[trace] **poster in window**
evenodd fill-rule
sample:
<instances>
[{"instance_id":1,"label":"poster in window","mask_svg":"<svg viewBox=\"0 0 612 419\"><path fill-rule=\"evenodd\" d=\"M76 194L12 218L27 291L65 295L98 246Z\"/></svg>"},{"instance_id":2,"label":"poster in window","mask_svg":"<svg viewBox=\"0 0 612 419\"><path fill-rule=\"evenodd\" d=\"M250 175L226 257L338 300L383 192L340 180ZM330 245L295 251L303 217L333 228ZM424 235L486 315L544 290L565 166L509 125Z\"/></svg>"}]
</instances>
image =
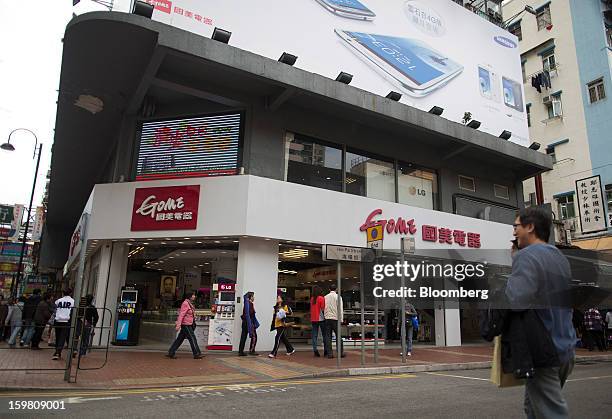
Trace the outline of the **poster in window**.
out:
<instances>
[{"instance_id":1,"label":"poster in window","mask_svg":"<svg viewBox=\"0 0 612 419\"><path fill-rule=\"evenodd\" d=\"M175 294L176 285L177 277L172 275L162 275L161 280L160 289L160 293L162 297L167 298L173 298Z\"/></svg>"},{"instance_id":2,"label":"poster in window","mask_svg":"<svg viewBox=\"0 0 612 419\"><path fill-rule=\"evenodd\" d=\"M605 230L607 225L604 206L605 200L602 192L600 175L594 176L582 179L576 181L576 190L577 194L579 215L582 233L592 233Z\"/></svg>"}]
</instances>

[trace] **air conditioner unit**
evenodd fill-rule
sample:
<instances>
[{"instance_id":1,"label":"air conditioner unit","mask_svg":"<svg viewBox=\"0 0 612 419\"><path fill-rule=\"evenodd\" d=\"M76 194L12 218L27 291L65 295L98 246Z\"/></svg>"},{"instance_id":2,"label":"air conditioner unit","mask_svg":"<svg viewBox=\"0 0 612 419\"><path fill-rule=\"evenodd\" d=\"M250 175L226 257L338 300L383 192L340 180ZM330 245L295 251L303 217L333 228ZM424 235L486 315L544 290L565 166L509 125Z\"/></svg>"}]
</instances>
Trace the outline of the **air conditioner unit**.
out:
<instances>
[{"instance_id":1,"label":"air conditioner unit","mask_svg":"<svg viewBox=\"0 0 612 419\"><path fill-rule=\"evenodd\" d=\"M552 100L551 96L544 96L542 99L542 103L546 105L552 104Z\"/></svg>"}]
</instances>

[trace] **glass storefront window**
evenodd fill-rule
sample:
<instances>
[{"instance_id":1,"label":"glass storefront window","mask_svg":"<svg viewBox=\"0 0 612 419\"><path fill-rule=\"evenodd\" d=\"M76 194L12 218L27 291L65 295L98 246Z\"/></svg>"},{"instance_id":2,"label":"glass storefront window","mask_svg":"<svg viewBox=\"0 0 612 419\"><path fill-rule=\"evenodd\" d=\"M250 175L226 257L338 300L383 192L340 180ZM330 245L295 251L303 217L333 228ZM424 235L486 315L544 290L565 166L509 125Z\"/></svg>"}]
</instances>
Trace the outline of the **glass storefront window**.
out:
<instances>
[{"instance_id":1,"label":"glass storefront window","mask_svg":"<svg viewBox=\"0 0 612 419\"><path fill-rule=\"evenodd\" d=\"M345 160L346 174L346 192L357 195L394 202L395 200L395 173L394 164L391 162L379 160L347 151Z\"/></svg>"},{"instance_id":2,"label":"glass storefront window","mask_svg":"<svg viewBox=\"0 0 612 419\"><path fill-rule=\"evenodd\" d=\"M398 168L398 181L399 203L427 209L436 209L437 195L437 176L435 172L427 170L414 168L414 165L406 163L399 163Z\"/></svg>"},{"instance_id":3,"label":"glass storefront window","mask_svg":"<svg viewBox=\"0 0 612 419\"><path fill-rule=\"evenodd\" d=\"M297 135L289 135L287 147L287 164L286 173L287 181L330 190L338 191L342 191L342 149L322 144L314 141L310 138L295 134Z\"/></svg>"}]
</instances>

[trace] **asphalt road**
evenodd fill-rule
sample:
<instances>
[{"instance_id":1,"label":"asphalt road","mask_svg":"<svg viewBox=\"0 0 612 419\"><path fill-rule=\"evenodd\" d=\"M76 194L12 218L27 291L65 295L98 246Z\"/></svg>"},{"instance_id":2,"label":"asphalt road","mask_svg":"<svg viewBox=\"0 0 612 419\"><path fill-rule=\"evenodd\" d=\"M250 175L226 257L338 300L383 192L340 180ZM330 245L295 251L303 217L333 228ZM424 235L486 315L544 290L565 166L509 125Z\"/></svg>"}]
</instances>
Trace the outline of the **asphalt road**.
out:
<instances>
[{"instance_id":1,"label":"asphalt road","mask_svg":"<svg viewBox=\"0 0 612 419\"><path fill-rule=\"evenodd\" d=\"M386 418L399 417L432 418L450 417L455 418L522 418L522 388L498 389L488 381L489 370L443 372L361 377L324 378L268 383L255 383L242 386L230 385L137 390L16 393L0 393L0 417L29 417L36 418L58 416L65 418L153 418L188 417L209 418L276 417L284 419L295 418ZM612 361L577 365L564 390L573 418L610 418L612 414ZM62 402L64 409L43 410L33 401L55 401L55 408ZM26 401L25 409L14 410L18 403ZM33 402L28 409L27 401Z\"/></svg>"}]
</instances>

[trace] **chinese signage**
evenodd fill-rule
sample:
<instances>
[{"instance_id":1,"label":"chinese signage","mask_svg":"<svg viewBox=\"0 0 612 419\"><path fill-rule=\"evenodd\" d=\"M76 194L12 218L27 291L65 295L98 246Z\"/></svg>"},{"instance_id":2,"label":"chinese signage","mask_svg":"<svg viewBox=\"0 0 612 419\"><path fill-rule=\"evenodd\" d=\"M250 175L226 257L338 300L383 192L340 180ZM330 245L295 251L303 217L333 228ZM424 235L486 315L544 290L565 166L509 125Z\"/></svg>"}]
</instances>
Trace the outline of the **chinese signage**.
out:
<instances>
[{"instance_id":1,"label":"chinese signage","mask_svg":"<svg viewBox=\"0 0 612 419\"><path fill-rule=\"evenodd\" d=\"M238 174L239 145L241 125L241 114L234 113L185 119L150 122L144 122L142 127L137 167L136 180L143 180L228 175Z\"/></svg>"},{"instance_id":2,"label":"chinese signage","mask_svg":"<svg viewBox=\"0 0 612 419\"><path fill-rule=\"evenodd\" d=\"M1 205L0 206L0 224L8 224L12 223L14 217L13 212L13 206Z\"/></svg>"},{"instance_id":3,"label":"chinese signage","mask_svg":"<svg viewBox=\"0 0 612 419\"><path fill-rule=\"evenodd\" d=\"M361 225L360 230L368 233L368 242L373 241L380 235L382 240L382 233L393 234L410 235L414 236L419 230L414 219L404 219L401 217L394 219L375 219L382 215L382 209L376 209L369 214L365 222ZM423 225L420 230L423 241L449 245L457 245L460 247L477 248L481 248L480 234L459 229L452 229L445 226L427 225ZM377 231L376 238L370 237ZM373 229L378 226L378 230Z\"/></svg>"},{"instance_id":4,"label":"chinese signage","mask_svg":"<svg viewBox=\"0 0 612 419\"><path fill-rule=\"evenodd\" d=\"M323 259L326 260L346 261L353 262L371 262L375 257L373 250L356 247L329 245L324 245L323 250Z\"/></svg>"},{"instance_id":5,"label":"chinese signage","mask_svg":"<svg viewBox=\"0 0 612 419\"><path fill-rule=\"evenodd\" d=\"M19 241L19 234L21 227L24 211L24 206L20 204L16 204L14 207L13 212L14 217L11 223L11 228L10 235L8 239L12 241Z\"/></svg>"},{"instance_id":6,"label":"chinese signage","mask_svg":"<svg viewBox=\"0 0 612 419\"><path fill-rule=\"evenodd\" d=\"M174 230L183 230L196 229L199 201L200 185L161 187L147 188L136 188L135 193L131 226L131 231Z\"/></svg>"},{"instance_id":7,"label":"chinese signage","mask_svg":"<svg viewBox=\"0 0 612 419\"><path fill-rule=\"evenodd\" d=\"M601 185L601 180L599 175L587 178L576 181L577 200L580 218L581 229L582 233L589 233L601 231L606 229L606 222L604 205L605 201L603 195Z\"/></svg>"},{"instance_id":8,"label":"chinese signage","mask_svg":"<svg viewBox=\"0 0 612 419\"><path fill-rule=\"evenodd\" d=\"M32 230L32 241L40 241L42 234L43 225L44 221L44 207L38 206L36 210L34 222Z\"/></svg>"}]
</instances>

